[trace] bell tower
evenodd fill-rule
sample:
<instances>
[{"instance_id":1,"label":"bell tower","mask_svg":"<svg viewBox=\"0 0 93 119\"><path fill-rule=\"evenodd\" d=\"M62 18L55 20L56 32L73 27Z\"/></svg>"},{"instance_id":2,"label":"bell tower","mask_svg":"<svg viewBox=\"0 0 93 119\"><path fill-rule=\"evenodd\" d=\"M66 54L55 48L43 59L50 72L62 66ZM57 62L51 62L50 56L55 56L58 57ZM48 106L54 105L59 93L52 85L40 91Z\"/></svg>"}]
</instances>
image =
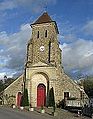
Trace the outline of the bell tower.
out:
<instances>
[{"instance_id":1,"label":"bell tower","mask_svg":"<svg viewBox=\"0 0 93 119\"><path fill-rule=\"evenodd\" d=\"M28 41L27 52L27 61L29 62L28 65L29 68L31 64L34 64L41 61L42 62L52 64L53 66L57 66L57 65L61 64L61 50L60 50L58 41L57 36L59 32L58 29L56 22L51 19L47 12L44 12L32 25L31 23L32 32L32 36L29 42Z\"/></svg>"},{"instance_id":2,"label":"bell tower","mask_svg":"<svg viewBox=\"0 0 93 119\"><path fill-rule=\"evenodd\" d=\"M61 63L61 51L59 47L59 44L57 36L58 36L58 30L56 22L51 19L47 12L44 12L32 25L31 23L32 32L32 36L28 43L27 48L27 60L24 69L24 74L23 74L19 77L10 85L4 90L4 95L10 96L13 97L9 99L9 101L12 105L13 104L20 106L21 97L20 92L24 91L24 89L27 89L28 93L28 97L29 103L33 107L35 107L48 106L49 102L49 95L52 88L54 92L55 105L56 104L60 102L58 101L61 101L70 97L71 99L73 98L77 99L75 100L76 106L80 107L89 102L88 96L85 93L83 89L79 86L64 73L64 70ZM6 98L4 98L4 104L8 104ZM82 100L81 94L82 93L84 98ZM15 102L17 101L19 104L19 105ZM18 96L16 95L17 93L18 95Z\"/></svg>"}]
</instances>

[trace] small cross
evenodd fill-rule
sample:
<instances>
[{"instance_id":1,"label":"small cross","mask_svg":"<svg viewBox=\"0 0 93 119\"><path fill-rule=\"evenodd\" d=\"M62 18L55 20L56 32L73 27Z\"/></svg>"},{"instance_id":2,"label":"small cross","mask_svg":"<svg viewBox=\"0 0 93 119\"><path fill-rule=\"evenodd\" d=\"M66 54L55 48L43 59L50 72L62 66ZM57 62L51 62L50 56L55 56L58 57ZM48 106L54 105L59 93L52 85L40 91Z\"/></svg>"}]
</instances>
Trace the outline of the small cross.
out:
<instances>
[{"instance_id":1,"label":"small cross","mask_svg":"<svg viewBox=\"0 0 93 119\"><path fill-rule=\"evenodd\" d=\"M48 7L47 3L48 4L46 0L45 3L44 11L47 11L47 5Z\"/></svg>"}]
</instances>

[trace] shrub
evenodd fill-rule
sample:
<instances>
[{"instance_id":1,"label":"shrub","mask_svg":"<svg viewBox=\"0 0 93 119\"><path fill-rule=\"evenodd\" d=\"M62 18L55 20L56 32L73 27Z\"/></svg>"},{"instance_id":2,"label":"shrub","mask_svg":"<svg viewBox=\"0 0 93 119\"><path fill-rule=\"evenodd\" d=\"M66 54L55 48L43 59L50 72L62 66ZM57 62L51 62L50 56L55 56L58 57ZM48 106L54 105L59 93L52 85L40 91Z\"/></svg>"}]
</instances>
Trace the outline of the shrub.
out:
<instances>
[{"instance_id":1,"label":"shrub","mask_svg":"<svg viewBox=\"0 0 93 119\"><path fill-rule=\"evenodd\" d=\"M48 102L48 106L53 107L54 107L55 110L55 105L54 92L53 87L52 87L49 92L49 96L48 99L49 97Z\"/></svg>"},{"instance_id":2,"label":"shrub","mask_svg":"<svg viewBox=\"0 0 93 119\"><path fill-rule=\"evenodd\" d=\"M23 95L21 99L21 106L29 106L28 94L28 90L26 88L23 93Z\"/></svg>"}]
</instances>

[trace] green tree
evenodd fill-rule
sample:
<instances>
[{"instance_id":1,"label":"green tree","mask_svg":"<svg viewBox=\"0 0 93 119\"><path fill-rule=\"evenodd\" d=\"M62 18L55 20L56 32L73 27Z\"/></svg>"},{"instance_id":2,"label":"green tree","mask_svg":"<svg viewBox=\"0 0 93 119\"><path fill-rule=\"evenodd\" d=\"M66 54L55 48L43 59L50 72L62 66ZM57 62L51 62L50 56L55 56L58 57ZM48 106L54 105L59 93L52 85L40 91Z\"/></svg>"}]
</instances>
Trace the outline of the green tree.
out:
<instances>
[{"instance_id":1,"label":"green tree","mask_svg":"<svg viewBox=\"0 0 93 119\"><path fill-rule=\"evenodd\" d=\"M83 82L84 89L86 93L89 97L93 97L93 77L87 77Z\"/></svg>"},{"instance_id":2,"label":"green tree","mask_svg":"<svg viewBox=\"0 0 93 119\"><path fill-rule=\"evenodd\" d=\"M3 80L0 80L0 91L1 93L4 89L4 85Z\"/></svg>"},{"instance_id":3,"label":"green tree","mask_svg":"<svg viewBox=\"0 0 93 119\"><path fill-rule=\"evenodd\" d=\"M1 92L13 82L15 80L12 78L7 78L7 76L5 75L3 80L0 80L0 92Z\"/></svg>"},{"instance_id":4,"label":"green tree","mask_svg":"<svg viewBox=\"0 0 93 119\"><path fill-rule=\"evenodd\" d=\"M4 77L4 88L8 87L12 82L13 84L13 81L16 81L12 78L7 78L5 75Z\"/></svg>"},{"instance_id":5,"label":"green tree","mask_svg":"<svg viewBox=\"0 0 93 119\"><path fill-rule=\"evenodd\" d=\"M55 107L55 103L54 94L53 86L49 91L48 104L48 106L53 107Z\"/></svg>"},{"instance_id":6,"label":"green tree","mask_svg":"<svg viewBox=\"0 0 93 119\"><path fill-rule=\"evenodd\" d=\"M26 89L24 89L23 95L21 101L21 106L29 106L28 94L28 90Z\"/></svg>"}]
</instances>

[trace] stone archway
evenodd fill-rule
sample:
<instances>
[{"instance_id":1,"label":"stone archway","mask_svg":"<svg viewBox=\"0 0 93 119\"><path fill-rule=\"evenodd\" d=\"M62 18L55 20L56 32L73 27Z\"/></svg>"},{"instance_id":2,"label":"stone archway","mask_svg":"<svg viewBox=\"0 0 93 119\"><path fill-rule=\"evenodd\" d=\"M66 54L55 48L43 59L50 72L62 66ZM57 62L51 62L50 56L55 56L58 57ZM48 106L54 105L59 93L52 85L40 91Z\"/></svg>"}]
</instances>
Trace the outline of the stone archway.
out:
<instances>
[{"instance_id":1,"label":"stone archway","mask_svg":"<svg viewBox=\"0 0 93 119\"><path fill-rule=\"evenodd\" d=\"M41 72L39 72L35 73L35 74L31 76L30 84L28 85L31 86L27 88L31 90L28 90L30 97L29 99L32 106L35 107L39 106L41 105L37 103L39 103L38 100L40 99L36 99L39 97L36 95L40 94L40 90L42 93L43 96L44 94L47 99L47 96L49 88L49 78L45 73ZM45 107L46 103L46 98L44 103L43 103ZM41 88L42 90L39 89ZM42 87L41 85L42 83ZM38 92L39 90L39 94ZM42 98L41 100L43 100Z\"/></svg>"},{"instance_id":2,"label":"stone archway","mask_svg":"<svg viewBox=\"0 0 93 119\"><path fill-rule=\"evenodd\" d=\"M37 87L37 107L45 106L46 104L46 86L43 84L39 84Z\"/></svg>"}]
</instances>

